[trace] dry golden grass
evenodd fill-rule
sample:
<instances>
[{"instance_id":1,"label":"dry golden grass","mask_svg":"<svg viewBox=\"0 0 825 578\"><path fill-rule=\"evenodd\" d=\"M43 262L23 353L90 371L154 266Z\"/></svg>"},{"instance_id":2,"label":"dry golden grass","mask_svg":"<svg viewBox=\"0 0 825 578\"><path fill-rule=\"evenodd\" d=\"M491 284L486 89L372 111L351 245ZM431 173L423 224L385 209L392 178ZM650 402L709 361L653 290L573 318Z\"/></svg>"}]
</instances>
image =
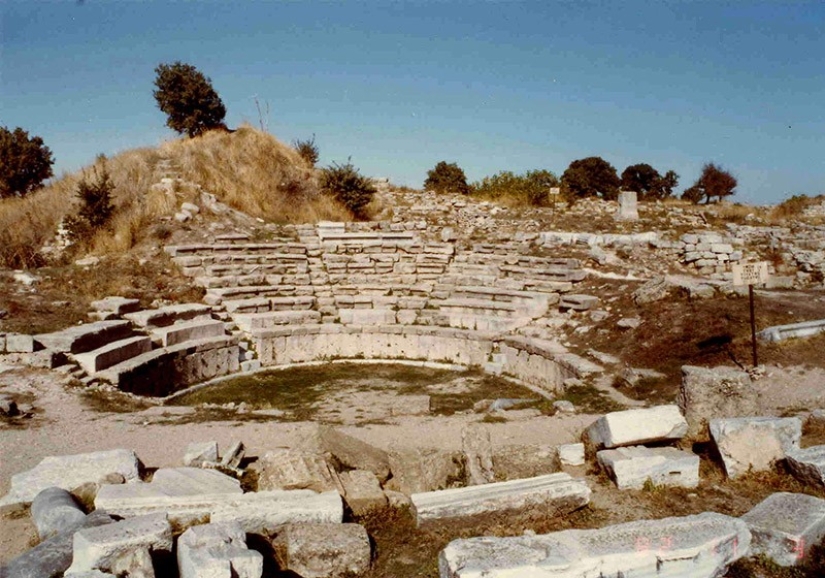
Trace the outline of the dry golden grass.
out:
<instances>
[{"instance_id":1,"label":"dry golden grass","mask_svg":"<svg viewBox=\"0 0 825 578\"><path fill-rule=\"evenodd\" d=\"M247 125L243 125L234 132L213 131L192 139L181 139L166 143L159 148L162 154L171 159L184 180L194 182L215 195L223 202L250 215L276 222L313 222L324 219L335 220L348 220L352 218L344 208L328 197L320 194L315 171L295 150L268 134Z\"/></svg>"},{"instance_id":2,"label":"dry golden grass","mask_svg":"<svg viewBox=\"0 0 825 578\"><path fill-rule=\"evenodd\" d=\"M318 191L316 172L294 150L267 133L245 124L234 132L213 131L193 139L179 139L167 142L156 148L140 148L124 152L106 160L106 167L114 186L112 202L116 209L110 225L87 241L86 251L93 254L125 253L151 235L159 218L173 215L183 201L196 201L201 189L213 194L221 201L252 216L275 222L315 222L319 220L350 220L353 216L334 199ZM19 268L36 267L44 264L39 250L51 238L62 218L77 213L76 185L87 174L90 178L92 166L76 173L64 175L40 190L22 199L0 200L0 266ZM175 187L171 194L162 188L152 187L163 176L156 167L161 159L169 159L172 170L178 172L185 184Z\"/></svg>"}]
</instances>

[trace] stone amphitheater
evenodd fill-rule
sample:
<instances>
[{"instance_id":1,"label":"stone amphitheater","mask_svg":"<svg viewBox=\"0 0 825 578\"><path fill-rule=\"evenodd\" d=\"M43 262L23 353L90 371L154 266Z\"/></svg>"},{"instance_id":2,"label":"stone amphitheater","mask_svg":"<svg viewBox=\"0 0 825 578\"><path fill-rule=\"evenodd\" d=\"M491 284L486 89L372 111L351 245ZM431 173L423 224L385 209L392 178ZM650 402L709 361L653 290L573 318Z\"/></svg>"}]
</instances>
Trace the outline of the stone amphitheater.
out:
<instances>
[{"instance_id":1,"label":"stone amphitheater","mask_svg":"<svg viewBox=\"0 0 825 578\"><path fill-rule=\"evenodd\" d=\"M587 508L599 484L626 490L700 487L700 457L690 450L694 443L712 445L729 480L782 466L811 491L773 493L740 518L715 512L510 537L459 534L438 553L437 573L444 578L487 576L668 576L717 577L739 559L765 555L781 566L804 564L825 535L825 445L801 449L803 423L825 422L825 415L808 406L802 415L778 417L761 413L753 371L685 367L678 403L629 409L588 417L576 435L542 454L539 445L516 458L538 463L536 476L504 476L493 457L492 426L474 421L463 428L458 452L439 447L397 452L356 434L325 426L313 430L313 448L273 446L250 461L241 442L219 454L217 442L207 438L189 444L177 467L146 468L132 447L48 458L2 482L9 492L0 502L6 512L29 512L40 542L0 568L0 576L127 576L246 577L292 575L308 577L375 575L376 550L365 519L391 509L407 512L416 526L514 512L561 518ZM604 383L622 363L608 355L572 349L566 341L569 329L611 315L613 297L584 288L589 278L630 282L639 305L677 290L697 299L742 292L731 284L730 263L757 258L769 249L783 258L771 263L773 288L819 288L825 268L825 227L810 225L787 231L757 223L714 229L681 208L642 207L640 218L620 222L613 231L543 231L542 220L491 204L415 192L383 192L395 209L392 218L362 223L262 226L241 215L231 226L214 220L200 230L201 241L164 246L164 252L206 293L202 301L141 309L139 300L113 296L93 303L93 321L46 335L0 335L0 348L8 361L59 372L94 389L113 388L172 407L178 395L240 373L342 361L397 362L458 370L471 368L515 381L530 395L556 400L570 383ZM617 203L580 202L567 216L613 220ZM202 196L201 203L182 206L177 221L198 223L205 212L217 212L214 201ZM662 212L688 232L655 231ZM634 267L592 268L635 259ZM775 335L801 335L801 328L774 330ZM2 411L12 415L14 402L5 397ZM643 405L610 391L629 405ZM803 329L814 334L824 323Z\"/></svg>"}]
</instances>

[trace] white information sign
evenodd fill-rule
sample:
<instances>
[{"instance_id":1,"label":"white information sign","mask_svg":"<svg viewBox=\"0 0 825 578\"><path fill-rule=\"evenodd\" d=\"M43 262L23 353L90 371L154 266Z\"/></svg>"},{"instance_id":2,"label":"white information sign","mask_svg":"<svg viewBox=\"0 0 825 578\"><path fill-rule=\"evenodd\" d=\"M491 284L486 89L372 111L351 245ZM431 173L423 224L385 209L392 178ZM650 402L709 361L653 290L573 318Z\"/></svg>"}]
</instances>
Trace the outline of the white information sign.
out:
<instances>
[{"instance_id":1,"label":"white information sign","mask_svg":"<svg viewBox=\"0 0 825 578\"><path fill-rule=\"evenodd\" d=\"M768 262L757 262L753 263L732 264L733 280L733 284L737 286L748 285L763 284L767 282L768 278Z\"/></svg>"},{"instance_id":2,"label":"white information sign","mask_svg":"<svg viewBox=\"0 0 825 578\"><path fill-rule=\"evenodd\" d=\"M558 187L551 187L549 190L549 194L554 196L556 195L560 195L560 188Z\"/></svg>"}]
</instances>

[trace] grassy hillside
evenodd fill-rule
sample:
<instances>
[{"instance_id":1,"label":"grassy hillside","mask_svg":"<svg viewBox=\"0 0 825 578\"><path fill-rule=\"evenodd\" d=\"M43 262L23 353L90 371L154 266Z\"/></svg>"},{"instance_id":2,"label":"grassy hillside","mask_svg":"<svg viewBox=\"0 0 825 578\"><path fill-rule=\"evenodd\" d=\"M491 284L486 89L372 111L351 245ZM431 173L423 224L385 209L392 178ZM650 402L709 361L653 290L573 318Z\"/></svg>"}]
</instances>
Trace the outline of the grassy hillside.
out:
<instances>
[{"instance_id":1,"label":"grassy hillside","mask_svg":"<svg viewBox=\"0 0 825 578\"><path fill-rule=\"evenodd\" d=\"M129 150L104 161L114 185L113 202L116 209L110 226L91 239L84 251L97 254L127 251L147 238L162 234L158 224L162 218L172 216L183 201L196 201L199 191L196 184L228 205L252 216L275 222L312 222L323 219L344 220L351 218L346 209L329 197L319 193L316 172L291 148L269 134L245 125L233 132L214 131L193 139L180 139L164 143L160 147ZM36 266L44 262L40 250L45 242L52 238L61 219L78 211L78 202L75 196L78 182L92 171L90 166L76 173L63 175L44 188L24 198L0 200L0 266L19 268ZM152 187L165 173L165 165L185 183L175 187L171 195L161 188Z\"/></svg>"}]
</instances>

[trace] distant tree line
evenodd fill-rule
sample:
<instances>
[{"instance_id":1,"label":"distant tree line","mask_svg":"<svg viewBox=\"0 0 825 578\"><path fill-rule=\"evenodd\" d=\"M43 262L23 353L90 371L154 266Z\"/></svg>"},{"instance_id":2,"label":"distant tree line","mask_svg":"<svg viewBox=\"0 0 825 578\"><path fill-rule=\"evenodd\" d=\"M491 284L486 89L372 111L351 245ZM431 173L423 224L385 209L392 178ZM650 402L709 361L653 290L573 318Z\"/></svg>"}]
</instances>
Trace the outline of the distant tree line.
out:
<instances>
[{"instance_id":1,"label":"distant tree line","mask_svg":"<svg viewBox=\"0 0 825 578\"><path fill-rule=\"evenodd\" d=\"M613 165L600 157L594 156L572 161L559 180L552 172L545 170L529 171L522 175L504 171L475 183L468 184L464 171L455 163L439 162L427 175L423 189L439 193L477 194L489 198L507 197L521 200L530 205L541 206L549 203L549 188L558 187L565 198L571 201L592 197L613 200L617 198L620 191L636 191L639 199L648 201L672 198L680 176L671 169L662 174L648 163L639 163L626 167L620 177ZM683 192L681 198L695 203L719 200L734 194L737 184L736 178L729 172L714 163L705 163L700 176L694 184Z\"/></svg>"}]
</instances>

